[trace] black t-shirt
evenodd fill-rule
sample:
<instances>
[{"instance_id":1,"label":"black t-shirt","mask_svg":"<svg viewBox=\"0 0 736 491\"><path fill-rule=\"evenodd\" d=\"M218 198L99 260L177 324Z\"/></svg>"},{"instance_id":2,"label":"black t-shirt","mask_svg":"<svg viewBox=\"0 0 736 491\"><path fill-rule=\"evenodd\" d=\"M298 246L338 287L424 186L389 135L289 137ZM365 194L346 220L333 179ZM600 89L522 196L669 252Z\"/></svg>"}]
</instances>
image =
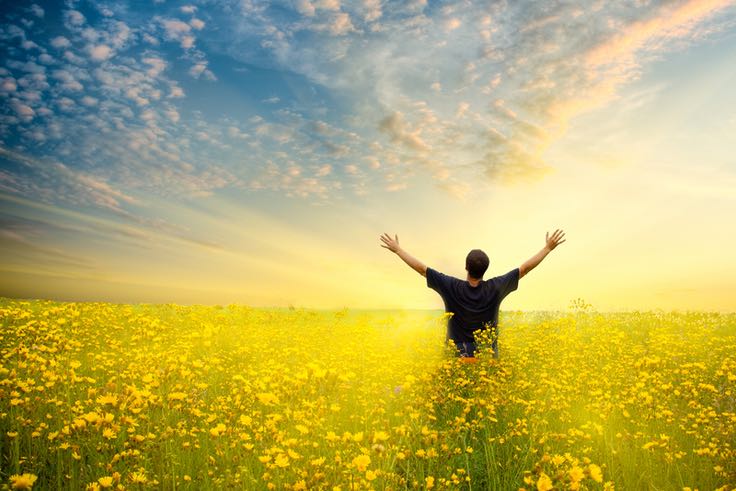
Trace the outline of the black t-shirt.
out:
<instances>
[{"instance_id":1,"label":"black t-shirt","mask_svg":"<svg viewBox=\"0 0 736 491\"><path fill-rule=\"evenodd\" d=\"M458 342L474 342L473 331L483 329L486 325L497 326L499 309L502 300L510 293L517 289L519 278L519 267L503 275L486 280L482 280L476 287L471 286L467 281L446 275L428 267L426 272L427 286L438 292L445 303L445 310L454 314L448 321L448 338Z\"/></svg>"}]
</instances>

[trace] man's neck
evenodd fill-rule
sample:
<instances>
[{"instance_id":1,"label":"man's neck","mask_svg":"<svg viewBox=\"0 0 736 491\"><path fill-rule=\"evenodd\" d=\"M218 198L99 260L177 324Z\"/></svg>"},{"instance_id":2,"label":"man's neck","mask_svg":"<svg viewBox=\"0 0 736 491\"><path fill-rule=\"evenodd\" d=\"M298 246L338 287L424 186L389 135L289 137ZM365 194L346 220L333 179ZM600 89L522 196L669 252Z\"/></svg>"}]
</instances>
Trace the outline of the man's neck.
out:
<instances>
[{"instance_id":1,"label":"man's neck","mask_svg":"<svg viewBox=\"0 0 736 491\"><path fill-rule=\"evenodd\" d=\"M482 281L482 277L481 279L477 279L473 278L468 275L467 278L468 283L472 286L475 287Z\"/></svg>"}]
</instances>

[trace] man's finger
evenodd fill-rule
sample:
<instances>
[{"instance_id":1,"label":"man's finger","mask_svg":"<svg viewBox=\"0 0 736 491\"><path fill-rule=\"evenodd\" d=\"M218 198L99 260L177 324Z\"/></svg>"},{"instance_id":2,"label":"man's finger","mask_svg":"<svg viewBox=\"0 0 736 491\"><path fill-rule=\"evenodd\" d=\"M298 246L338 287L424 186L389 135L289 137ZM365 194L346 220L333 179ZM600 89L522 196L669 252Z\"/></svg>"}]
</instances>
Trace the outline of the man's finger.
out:
<instances>
[{"instance_id":1,"label":"man's finger","mask_svg":"<svg viewBox=\"0 0 736 491\"><path fill-rule=\"evenodd\" d=\"M567 240L565 239L564 239L560 241L556 244L558 245L565 242Z\"/></svg>"}]
</instances>

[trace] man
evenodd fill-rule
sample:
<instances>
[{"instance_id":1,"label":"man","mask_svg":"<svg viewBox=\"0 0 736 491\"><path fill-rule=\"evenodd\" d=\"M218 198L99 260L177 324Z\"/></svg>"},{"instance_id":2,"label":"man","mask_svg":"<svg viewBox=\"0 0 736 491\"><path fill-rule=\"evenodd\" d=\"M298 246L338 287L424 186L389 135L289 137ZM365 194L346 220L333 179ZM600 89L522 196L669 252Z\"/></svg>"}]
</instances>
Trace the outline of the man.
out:
<instances>
[{"instance_id":1,"label":"man","mask_svg":"<svg viewBox=\"0 0 736 491\"><path fill-rule=\"evenodd\" d=\"M453 313L448 322L448 338L454 342L461 357L474 358L477 346L473 332L491 327L494 331L497 327L500 304L507 295L517 289L519 280L538 265L549 253L566 240L563 231L558 229L551 236L546 232L545 246L536 254L520 266L503 275L484 281L483 277L489 265L489 258L482 250L474 249L468 254L466 260L467 277L465 281L446 275L426 266L400 247L397 234L393 239L385 232L380 238L382 242L381 246L395 253L409 266L427 279L427 286L438 292L444 301L446 312ZM492 344L495 359L498 357L497 337L494 334Z\"/></svg>"}]
</instances>

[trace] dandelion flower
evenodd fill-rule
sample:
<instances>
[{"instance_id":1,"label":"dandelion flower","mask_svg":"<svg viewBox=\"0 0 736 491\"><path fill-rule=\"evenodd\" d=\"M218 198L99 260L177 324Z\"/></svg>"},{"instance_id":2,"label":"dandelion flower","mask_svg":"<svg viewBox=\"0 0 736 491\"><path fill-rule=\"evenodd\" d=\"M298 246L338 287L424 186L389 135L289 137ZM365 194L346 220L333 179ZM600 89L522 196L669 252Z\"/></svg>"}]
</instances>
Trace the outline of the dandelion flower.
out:
<instances>
[{"instance_id":1,"label":"dandelion flower","mask_svg":"<svg viewBox=\"0 0 736 491\"><path fill-rule=\"evenodd\" d=\"M588 468L590 475L591 479L599 483L603 481L603 477L601 469L598 465L594 464L589 464Z\"/></svg>"},{"instance_id":2,"label":"dandelion flower","mask_svg":"<svg viewBox=\"0 0 736 491\"><path fill-rule=\"evenodd\" d=\"M29 473L25 473L21 475L13 475L10 477L11 485L11 489L18 489L23 490L32 489L33 485L37 479L36 475Z\"/></svg>"},{"instance_id":3,"label":"dandelion flower","mask_svg":"<svg viewBox=\"0 0 736 491\"><path fill-rule=\"evenodd\" d=\"M362 454L352 459L352 463L356 468L360 472L364 472L370 464L371 460L369 456L364 454Z\"/></svg>"},{"instance_id":4,"label":"dandelion flower","mask_svg":"<svg viewBox=\"0 0 736 491\"><path fill-rule=\"evenodd\" d=\"M105 476L98 479L98 481L99 485L103 488L108 488L112 487L113 483L113 477L109 476Z\"/></svg>"},{"instance_id":5,"label":"dandelion flower","mask_svg":"<svg viewBox=\"0 0 736 491\"><path fill-rule=\"evenodd\" d=\"M553 485L551 480L549 476L544 473L542 473L537 482L537 491L549 491L553 489Z\"/></svg>"}]
</instances>

